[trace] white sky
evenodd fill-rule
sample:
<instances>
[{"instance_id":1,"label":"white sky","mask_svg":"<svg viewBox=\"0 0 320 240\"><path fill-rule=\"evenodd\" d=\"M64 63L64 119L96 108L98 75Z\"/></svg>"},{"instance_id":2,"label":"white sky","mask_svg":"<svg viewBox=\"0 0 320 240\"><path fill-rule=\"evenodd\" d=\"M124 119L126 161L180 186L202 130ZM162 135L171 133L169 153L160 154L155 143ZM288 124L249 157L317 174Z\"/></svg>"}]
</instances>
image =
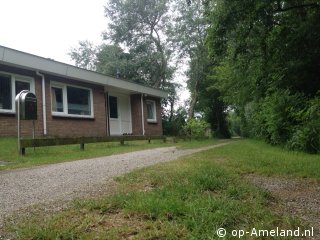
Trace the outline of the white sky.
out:
<instances>
[{"instance_id":1,"label":"white sky","mask_svg":"<svg viewBox=\"0 0 320 240\"><path fill-rule=\"evenodd\" d=\"M0 45L44 57L67 63L72 63L67 53L69 52L71 47L77 47L79 40L88 40L98 44L102 41L101 33L107 28L107 20L104 16L104 6L107 0L1 0L0 7L0 14L1 30Z\"/></svg>"},{"instance_id":2,"label":"white sky","mask_svg":"<svg viewBox=\"0 0 320 240\"><path fill-rule=\"evenodd\" d=\"M101 33L107 29L107 19L104 15L104 8L108 0L1 0L0 7L0 16L1 30L0 45L54 60L70 64L74 64L68 55L68 53L72 47L77 47L80 40L87 40L92 42L97 45L102 43L102 38ZM181 89L180 96L181 94L180 104L190 96L187 91ZM179 81L185 85L183 81Z\"/></svg>"}]
</instances>

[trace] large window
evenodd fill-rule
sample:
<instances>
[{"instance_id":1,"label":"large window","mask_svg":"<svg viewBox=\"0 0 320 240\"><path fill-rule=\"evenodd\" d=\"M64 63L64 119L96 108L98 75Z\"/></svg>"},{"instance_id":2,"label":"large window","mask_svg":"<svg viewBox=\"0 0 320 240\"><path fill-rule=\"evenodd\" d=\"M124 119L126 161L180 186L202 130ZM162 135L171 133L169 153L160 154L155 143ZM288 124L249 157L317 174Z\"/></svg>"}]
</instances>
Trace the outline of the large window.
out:
<instances>
[{"instance_id":1,"label":"large window","mask_svg":"<svg viewBox=\"0 0 320 240\"><path fill-rule=\"evenodd\" d=\"M150 122L155 122L157 121L156 116L156 106L155 101L149 100L146 101L147 111L147 121Z\"/></svg>"},{"instance_id":2,"label":"large window","mask_svg":"<svg viewBox=\"0 0 320 240\"><path fill-rule=\"evenodd\" d=\"M23 76L15 75L7 73L0 72L0 112L14 113L15 111L15 96L23 90L29 90L33 92L34 92L34 81L32 78Z\"/></svg>"},{"instance_id":3,"label":"large window","mask_svg":"<svg viewBox=\"0 0 320 240\"><path fill-rule=\"evenodd\" d=\"M58 83L53 82L51 85L52 114L52 115L57 116L89 117L93 117L92 93L91 89Z\"/></svg>"}]
</instances>

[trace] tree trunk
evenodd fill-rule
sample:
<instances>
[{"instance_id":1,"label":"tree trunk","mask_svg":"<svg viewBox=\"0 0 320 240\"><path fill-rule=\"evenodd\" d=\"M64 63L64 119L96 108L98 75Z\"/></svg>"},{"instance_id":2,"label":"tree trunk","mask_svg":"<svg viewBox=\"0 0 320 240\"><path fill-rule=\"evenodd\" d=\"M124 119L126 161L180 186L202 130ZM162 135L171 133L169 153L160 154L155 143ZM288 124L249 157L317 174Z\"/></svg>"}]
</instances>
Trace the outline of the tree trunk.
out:
<instances>
[{"instance_id":1,"label":"tree trunk","mask_svg":"<svg viewBox=\"0 0 320 240\"><path fill-rule=\"evenodd\" d=\"M194 112L196 103L198 99L199 87L199 80L197 80L195 84L195 88L193 94L191 96L191 100L188 114L188 118L190 119L194 117Z\"/></svg>"}]
</instances>

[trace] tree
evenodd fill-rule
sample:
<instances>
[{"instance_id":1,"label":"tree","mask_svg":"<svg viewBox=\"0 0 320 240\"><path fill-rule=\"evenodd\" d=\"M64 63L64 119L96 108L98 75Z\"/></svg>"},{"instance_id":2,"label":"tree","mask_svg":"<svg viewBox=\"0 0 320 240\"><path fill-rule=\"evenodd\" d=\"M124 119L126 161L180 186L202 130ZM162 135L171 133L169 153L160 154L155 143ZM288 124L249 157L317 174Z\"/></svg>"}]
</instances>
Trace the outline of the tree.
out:
<instances>
[{"instance_id":1,"label":"tree","mask_svg":"<svg viewBox=\"0 0 320 240\"><path fill-rule=\"evenodd\" d=\"M110 19L109 30L104 33L104 39L111 41L115 44L121 44L139 62L139 71L141 76L148 85L156 87L162 87L172 76L172 68L170 68L168 63L170 58L171 51L168 47L165 37L165 30L169 21L167 21L169 16L168 9L169 0L156 0L152 1L144 0L110 0L108 4L105 8L105 15Z\"/></svg>"},{"instance_id":2,"label":"tree","mask_svg":"<svg viewBox=\"0 0 320 240\"><path fill-rule=\"evenodd\" d=\"M193 1L177 0L172 3L173 19L174 24L171 25L168 30L169 39L174 48L178 50L178 59L187 58L189 62L189 69L187 73L188 77L188 88L191 94L191 98L188 116L189 118L193 118L195 109L198 99L200 82L204 80L205 76L205 69L208 63L207 57L207 53L205 44L206 32L207 27L204 12L204 7L201 0Z\"/></svg>"},{"instance_id":3,"label":"tree","mask_svg":"<svg viewBox=\"0 0 320 240\"><path fill-rule=\"evenodd\" d=\"M214 79L208 79L209 72L209 68L212 64L212 62L209 58L206 44L207 30L208 26L205 14L205 6L203 5L203 1L198 0L194 1L188 1L180 0L174 2L172 8L174 11L174 23L169 30L169 34L172 44L175 48L179 49L178 58L187 58L189 67L187 73L186 72L188 79L187 86L191 94L190 105L188 115L189 119L193 118L196 110L202 113L206 121L210 123L212 129L216 136L221 137L228 137L230 136L226 119L226 115L225 111L227 107L220 98L219 89L207 88L211 86Z\"/></svg>"},{"instance_id":4,"label":"tree","mask_svg":"<svg viewBox=\"0 0 320 240\"><path fill-rule=\"evenodd\" d=\"M293 146L292 142L299 142L298 146L314 146L312 152L319 151L319 142L309 132L319 135L320 129L317 121L312 122L312 127L303 119L307 119L306 115L310 112L313 105L309 102L318 102L320 85L320 70L319 66L320 48L320 5L318 1L302 0L255 1L217 0L213 1L207 0L206 5L208 20L210 24L207 41L210 57L213 61L210 76L216 82L211 86L219 89L222 94L222 98L234 108L240 115L243 129L247 130L246 135L260 137L273 144L289 145ZM300 130L308 124L308 129ZM310 143L304 145L303 141Z\"/></svg>"},{"instance_id":5,"label":"tree","mask_svg":"<svg viewBox=\"0 0 320 240\"><path fill-rule=\"evenodd\" d=\"M79 46L77 47L72 48L68 54L75 63L76 66L82 68L89 70L96 70L96 57L98 50L98 48L94 46L92 42L86 41L79 41Z\"/></svg>"}]
</instances>

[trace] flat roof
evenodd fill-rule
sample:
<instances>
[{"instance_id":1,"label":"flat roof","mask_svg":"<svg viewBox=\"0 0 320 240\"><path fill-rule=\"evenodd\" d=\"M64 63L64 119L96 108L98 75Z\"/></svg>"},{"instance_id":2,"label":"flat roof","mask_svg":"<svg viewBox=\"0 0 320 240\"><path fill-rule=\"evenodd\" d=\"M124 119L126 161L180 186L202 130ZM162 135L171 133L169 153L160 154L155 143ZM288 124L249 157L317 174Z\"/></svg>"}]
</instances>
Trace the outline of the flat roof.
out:
<instances>
[{"instance_id":1,"label":"flat roof","mask_svg":"<svg viewBox=\"0 0 320 240\"><path fill-rule=\"evenodd\" d=\"M104 86L108 86L121 89L126 90L133 92L145 94L162 98L167 98L168 93L162 90L150 87L135 83L125 80L112 77L99 73L93 71L87 70L67 64L53 60L38 56L13 49L5 47L0 45L0 62L11 66L15 66L20 68L37 71L54 75L65 77L83 82L93 83Z\"/></svg>"}]
</instances>

